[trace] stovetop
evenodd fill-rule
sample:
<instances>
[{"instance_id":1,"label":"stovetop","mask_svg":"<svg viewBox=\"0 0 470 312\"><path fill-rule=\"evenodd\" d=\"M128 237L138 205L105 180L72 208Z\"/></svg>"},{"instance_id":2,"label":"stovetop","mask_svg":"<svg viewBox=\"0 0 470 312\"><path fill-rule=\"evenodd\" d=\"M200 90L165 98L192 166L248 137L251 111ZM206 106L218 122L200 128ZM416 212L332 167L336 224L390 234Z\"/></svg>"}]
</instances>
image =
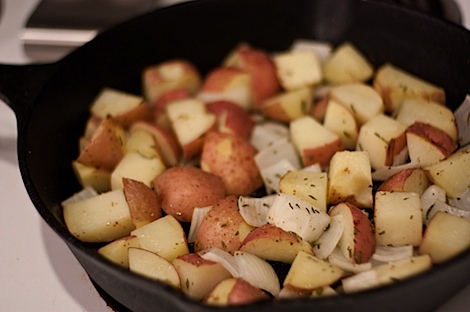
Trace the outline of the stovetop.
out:
<instances>
[{"instance_id":1,"label":"stovetop","mask_svg":"<svg viewBox=\"0 0 470 312\"><path fill-rule=\"evenodd\" d=\"M114 311L107 303L119 310L120 305L114 305L111 299L97 289L64 243L38 215L25 190L18 167L16 151L16 121L14 113L0 100L0 236L2 240L0 251L0 311L30 312L37 311L60 312L76 312L80 311L109 312ZM39 0L0 0L0 63L26 64L35 61L34 54L25 52L24 29L40 26L30 17L39 4ZM466 311L470 305L470 284L436 312ZM141 1L133 0L100 0L100 2L112 2L127 5L132 1L143 4L134 11L128 11L129 16L154 8L153 6L170 4L178 1L172 0ZM115 20L95 20L93 27L81 27L61 26L63 29L99 31L127 17L116 13ZM470 0L454 0L460 7L462 21L466 27L470 29ZM66 3L74 3L87 0L45 0ZM61 55L51 53L46 57L57 58ZM410 2L413 0L389 0L397 2ZM70 50L77 46L70 45Z\"/></svg>"}]
</instances>

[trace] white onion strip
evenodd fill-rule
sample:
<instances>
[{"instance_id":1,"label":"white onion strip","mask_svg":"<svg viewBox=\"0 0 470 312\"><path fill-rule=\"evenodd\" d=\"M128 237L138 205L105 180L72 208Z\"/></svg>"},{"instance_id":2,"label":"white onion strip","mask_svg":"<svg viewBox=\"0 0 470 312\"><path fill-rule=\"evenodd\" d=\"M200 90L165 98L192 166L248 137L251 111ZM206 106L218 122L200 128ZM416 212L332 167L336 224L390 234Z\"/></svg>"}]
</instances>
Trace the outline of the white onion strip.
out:
<instances>
[{"instance_id":1,"label":"white onion strip","mask_svg":"<svg viewBox=\"0 0 470 312\"><path fill-rule=\"evenodd\" d=\"M232 274L233 277L237 278L241 278L253 286L264 290L276 297L279 295L280 289L280 283L275 271L269 263L262 259L256 256L246 252L236 251L233 256L227 252L217 248L209 248L199 253L202 258L219 263Z\"/></svg>"},{"instance_id":2,"label":"white onion strip","mask_svg":"<svg viewBox=\"0 0 470 312\"><path fill-rule=\"evenodd\" d=\"M296 168L300 168L301 166L299 158L294 146L287 138L282 138L275 142L271 145L261 150L256 154L254 159L257 165L260 170L267 167L272 165L282 160L286 160L292 164Z\"/></svg>"},{"instance_id":3,"label":"white onion strip","mask_svg":"<svg viewBox=\"0 0 470 312\"><path fill-rule=\"evenodd\" d=\"M405 164L394 166L386 166L379 168L373 172L372 173L372 179L375 181L384 181L393 175L406 169L416 168L420 165L416 162L410 162Z\"/></svg>"},{"instance_id":4,"label":"white onion strip","mask_svg":"<svg viewBox=\"0 0 470 312\"><path fill-rule=\"evenodd\" d=\"M428 213L429 219L430 221L434 215L439 211L441 211L454 215L458 217L462 217L468 219L470 219L470 210L465 210L456 208L449 205L444 202L438 200L433 206L430 210L431 210L429 214Z\"/></svg>"},{"instance_id":5,"label":"white onion strip","mask_svg":"<svg viewBox=\"0 0 470 312\"><path fill-rule=\"evenodd\" d=\"M265 167L259 168L260 174L264 183L267 194L278 193L280 192L279 181L287 172L295 170L296 168L288 159L283 159L271 165Z\"/></svg>"},{"instance_id":6,"label":"white onion strip","mask_svg":"<svg viewBox=\"0 0 470 312\"><path fill-rule=\"evenodd\" d=\"M71 204L77 202L94 197L98 195L97 191L91 187L88 186L76 193L70 197L61 202L61 206L66 206Z\"/></svg>"},{"instance_id":7,"label":"white onion strip","mask_svg":"<svg viewBox=\"0 0 470 312\"><path fill-rule=\"evenodd\" d=\"M196 236L200 226L204 218L209 211L212 207L213 206L209 206L205 207L198 207L194 208L193 212L189 231L187 241L188 239L188 243L194 243L195 241Z\"/></svg>"},{"instance_id":8,"label":"white onion strip","mask_svg":"<svg viewBox=\"0 0 470 312\"><path fill-rule=\"evenodd\" d=\"M461 195L456 198L448 198L448 204L456 208L462 209L465 210L470 210L470 188L469 186Z\"/></svg>"},{"instance_id":9,"label":"white onion strip","mask_svg":"<svg viewBox=\"0 0 470 312\"><path fill-rule=\"evenodd\" d=\"M440 187L436 185L431 185L425 190L421 196L421 203L423 220L423 224L427 224L431 218L430 213L435 203L438 201L446 202L446 194L445 190Z\"/></svg>"},{"instance_id":10,"label":"white onion strip","mask_svg":"<svg viewBox=\"0 0 470 312\"><path fill-rule=\"evenodd\" d=\"M270 195L259 198L243 196L240 196L238 200L238 207L241 215L245 221L250 225L255 227L259 227L267 223L267 216L270 208L275 199L276 195Z\"/></svg>"},{"instance_id":11,"label":"white onion strip","mask_svg":"<svg viewBox=\"0 0 470 312\"><path fill-rule=\"evenodd\" d=\"M352 276L342 279L342 284L344 292L349 294L368 289L378 286L380 284L378 276L376 270L368 270Z\"/></svg>"},{"instance_id":12,"label":"white onion strip","mask_svg":"<svg viewBox=\"0 0 470 312\"><path fill-rule=\"evenodd\" d=\"M346 271L354 273L358 273L370 270L372 269L372 263L370 262L358 264L353 263L343 255L339 248L335 248L333 252L328 256L328 262Z\"/></svg>"},{"instance_id":13,"label":"white onion strip","mask_svg":"<svg viewBox=\"0 0 470 312\"><path fill-rule=\"evenodd\" d=\"M413 257L413 246L409 245L404 246L377 246L375 252L372 257L374 260L382 262L391 262L409 258Z\"/></svg>"},{"instance_id":14,"label":"white onion strip","mask_svg":"<svg viewBox=\"0 0 470 312\"><path fill-rule=\"evenodd\" d=\"M229 253L221 249L214 247L212 247L199 252L199 255L204 259L219 263L234 277L236 278L240 277L240 271L238 267L238 264L235 258Z\"/></svg>"},{"instance_id":15,"label":"white onion strip","mask_svg":"<svg viewBox=\"0 0 470 312\"><path fill-rule=\"evenodd\" d=\"M274 144L282 139L287 139L289 134L289 128L282 124L269 121L265 122L254 126L250 140L250 143L259 151L260 151Z\"/></svg>"},{"instance_id":16,"label":"white onion strip","mask_svg":"<svg viewBox=\"0 0 470 312\"><path fill-rule=\"evenodd\" d=\"M468 124L468 117L470 114L470 96L468 93L464 100L454 113L458 130L459 138L459 145L464 146L470 143L470 128Z\"/></svg>"},{"instance_id":17,"label":"white onion strip","mask_svg":"<svg viewBox=\"0 0 470 312\"><path fill-rule=\"evenodd\" d=\"M240 272L240 277L254 286L269 292L275 297L279 296L280 288L280 283L277 275L273 268L269 263L262 259L252 254L246 252L236 251L234 255Z\"/></svg>"},{"instance_id":18,"label":"white onion strip","mask_svg":"<svg viewBox=\"0 0 470 312\"><path fill-rule=\"evenodd\" d=\"M302 199L294 195L281 193L276 195L276 197L268 213L268 223L272 224L286 231L294 232L307 242L312 243L317 240L327 227L331 219L329 215L305 200Z\"/></svg>"},{"instance_id":19,"label":"white onion strip","mask_svg":"<svg viewBox=\"0 0 470 312\"><path fill-rule=\"evenodd\" d=\"M333 251L337 245L343 233L344 227L343 215L339 214L332 217L328 228L319 238L314 244L313 249L315 256L321 259L326 259Z\"/></svg>"}]
</instances>

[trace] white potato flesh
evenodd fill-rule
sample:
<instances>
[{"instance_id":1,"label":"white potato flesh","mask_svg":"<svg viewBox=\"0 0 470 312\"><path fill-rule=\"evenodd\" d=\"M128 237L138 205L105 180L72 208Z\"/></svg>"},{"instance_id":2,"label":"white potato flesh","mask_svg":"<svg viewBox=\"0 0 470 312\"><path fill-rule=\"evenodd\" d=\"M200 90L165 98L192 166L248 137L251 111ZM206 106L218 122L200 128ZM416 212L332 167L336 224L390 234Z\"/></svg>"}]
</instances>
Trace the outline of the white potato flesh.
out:
<instances>
[{"instance_id":1,"label":"white potato flesh","mask_svg":"<svg viewBox=\"0 0 470 312\"><path fill-rule=\"evenodd\" d=\"M421 203L419 194L407 192L381 192L375 194L374 220L375 224L375 236L378 245L389 246L403 246L408 245L417 246L421 243L422 235L422 222Z\"/></svg>"},{"instance_id":2,"label":"white potato flesh","mask_svg":"<svg viewBox=\"0 0 470 312\"><path fill-rule=\"evenodd\" d=\"M172 215L166 215L166 216L156 220L133 231L131 234L138 237L141 248L151 251L161 256L171 262L179 256L189 253L189 251L185 234L181 225Z\"/></svg>"},{"instance_id":3,"label":"white potato flesh","mask_svg":"<svg viewBox=\"0 0 470 312\"><path fill-rule=\"evenodd\" d=\"M91 106L91 111L94 115L104 119L110 116L118 116L131 110L136 107L144 101L142 96L132 94L111 88L104 88L98 95L95 99Z\"/></svg>"},{"instance_id":4,"label":"white potato flesh","mask_svg":"<svg viewBox=\"0 0 470 312\"><path fill-rule=\"evenodd\" d=\"M152 180L167 168L160 157L154 157L148 158L137 152L128 152L115 168L111 174L111 188L114 190L123 188L122 178L127 178L142 182L150 188Z\"/></svg>"},{"instance_id":5,"label":"white potato flesh","mask_svg":"<svg viewBox=\"0 0 470 312\"><path fill-rule=\"evenodd\" d=\"M112 191L74 203L63 205L63 211L64 219L68 229L78 239L85 242L107 242L129 235L134 228L128 205L122 189Z\"/></svg>"},{"instance_id":6,"label":"white potato flesh","mask_svg":"<svg viewBox=\"0 0 470 312\"><path fill-rule=\"evenodd\" d=\"M129 259L129 269L130 271L147 277L153 279L161 281L177 289L181 288L180 278L176 269L168 260L154 253L144 249L131 247L128 251Z\"/></svg>"}]
</instances>

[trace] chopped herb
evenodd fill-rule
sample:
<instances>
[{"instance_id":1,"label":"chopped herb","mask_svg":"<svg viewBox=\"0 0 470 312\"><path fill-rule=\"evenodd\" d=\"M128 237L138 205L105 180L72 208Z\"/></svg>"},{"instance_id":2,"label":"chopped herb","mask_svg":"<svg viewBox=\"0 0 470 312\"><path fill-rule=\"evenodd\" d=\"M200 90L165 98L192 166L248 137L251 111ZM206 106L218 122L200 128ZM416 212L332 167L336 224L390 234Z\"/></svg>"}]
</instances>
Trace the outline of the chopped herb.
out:
<instances>
[{"instance_id":1,"label":"chopped herb","mask_svg":"<svg viewBox=\"0 0 470 312\"><path fill-rule=\"evenodd\" d=\"M388 144L388 141L379 134L380 133L374 132L374 135L384 142Z\"/></svg>"}]
</instances>

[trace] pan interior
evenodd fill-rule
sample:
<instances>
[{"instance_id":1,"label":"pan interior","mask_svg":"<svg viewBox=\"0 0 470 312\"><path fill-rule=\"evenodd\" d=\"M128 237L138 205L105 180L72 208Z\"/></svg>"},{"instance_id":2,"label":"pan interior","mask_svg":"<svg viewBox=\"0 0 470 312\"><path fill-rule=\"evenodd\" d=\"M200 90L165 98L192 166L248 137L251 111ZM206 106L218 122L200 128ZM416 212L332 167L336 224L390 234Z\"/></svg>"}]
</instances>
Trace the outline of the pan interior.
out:
<instances>
[{"instance_id":1,"label":"pan interior","mask_svg":"<svg viewBox=\"0 0 470 312\"><path fill-rule=\"evenodd\" d=\"M100 36L76 51L59 63L59 70L46 84L36 102L24 133L20 133L20 164L25 174L25 182L34 203L43 217L57 232L67 240L78 257L91 257L94 264L100 261L94 253L96 246L80 243L69 235L63 224L61 213L60 202L80 190L70 164L78 155L78 140L84 129L91 101L103 87L111 87L137 94L141 92L141 72L144 67L172 58L185 58L197 65L203 74L218 65L231 49L242 41L272 52L286 50L294 40L300 38L314 39L338 44L345 41L353 42L376 66L390 62L446 88L449 105L454 108L461 102L470 88L470 34L458 27L407 11L373 3L348 0L323 1L301 0L293 1L252 0L222 1L198 1L160 10L124 24ZM115 269L116 279L126 274ZM432 306L436 302L430 301L426 307Z\"/></svg>"}]
</instances>

